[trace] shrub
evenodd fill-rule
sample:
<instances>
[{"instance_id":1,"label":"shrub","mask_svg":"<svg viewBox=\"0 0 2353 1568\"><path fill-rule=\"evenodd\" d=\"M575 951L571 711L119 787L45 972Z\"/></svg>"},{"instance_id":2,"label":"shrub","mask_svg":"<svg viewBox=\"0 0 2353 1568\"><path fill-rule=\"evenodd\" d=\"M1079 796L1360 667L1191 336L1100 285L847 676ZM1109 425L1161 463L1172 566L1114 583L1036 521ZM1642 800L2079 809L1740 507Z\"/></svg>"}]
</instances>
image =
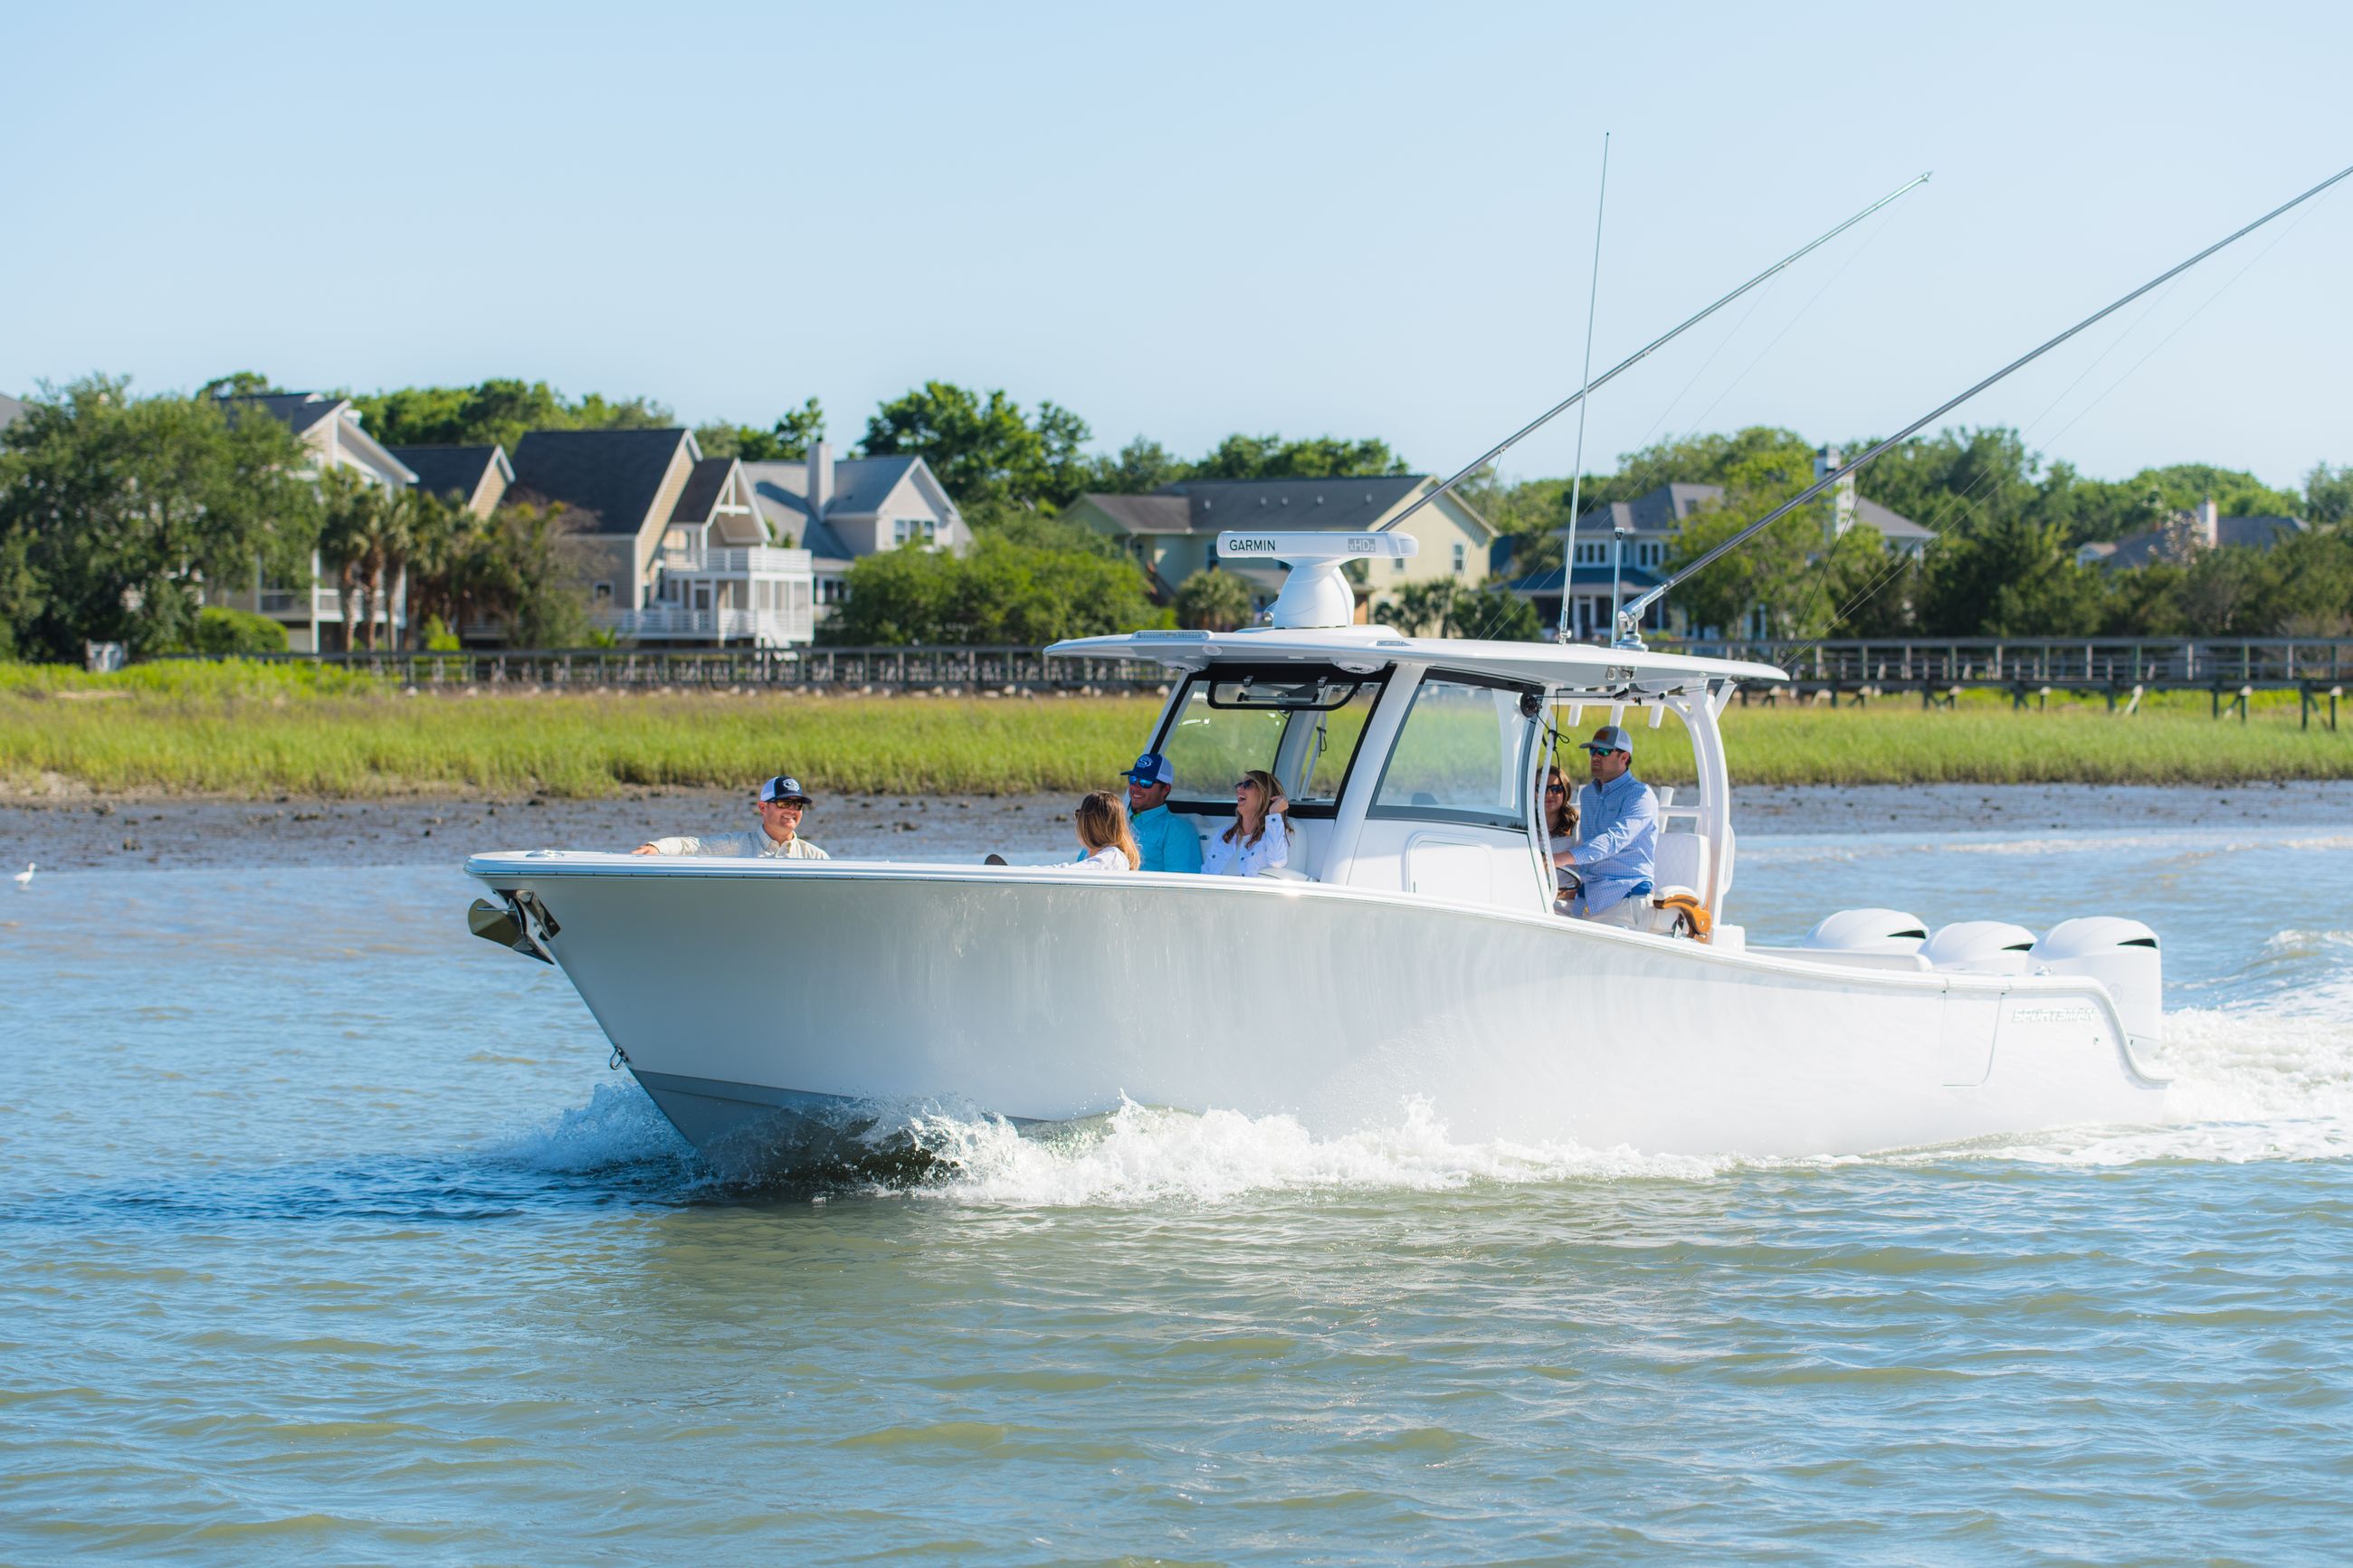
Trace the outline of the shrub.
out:
<instances>
[{"instance_id":1,"label":"shrub","mask_svg":"<svg viewBox=\"0 0 2353 1568\"><path fill-rule=\"evenodd\" d=\"M289 646L287 630L280 622L253 613L216 606L203 608L197 615L194 637L195 650L203 654L237 656L286 652Z\"/></svg>"}]
</instances>

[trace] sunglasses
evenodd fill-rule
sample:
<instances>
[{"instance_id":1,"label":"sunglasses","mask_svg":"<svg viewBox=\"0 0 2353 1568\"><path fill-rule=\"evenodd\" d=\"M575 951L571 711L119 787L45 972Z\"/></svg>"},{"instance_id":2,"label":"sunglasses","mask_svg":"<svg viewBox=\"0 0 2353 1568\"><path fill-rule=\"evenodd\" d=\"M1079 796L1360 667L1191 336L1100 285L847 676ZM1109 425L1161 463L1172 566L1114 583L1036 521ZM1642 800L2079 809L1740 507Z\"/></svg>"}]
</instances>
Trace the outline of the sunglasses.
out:
<instances>
[{"instance_id":1,"label":"sunglasses","mask_svg":"<svg viewBox=\"0 0 2353 1568\"><path fill-rule=\"evenodd\" d=\"M1236 781L1234 787L1238 793L1256 789L1260 787L1254 781L1245 780Z\"/></svg>"},{"instance_id":2,"label":"sunglasses","mask_svg":"<svg viewBox=\"0 0 2353 1568\"><path fill-rule=\"evenodd\" d=\"M806 798L769 800L759 803L764 805L771 805L797 810L804 810L811 802Z\"/></svg>"},{"instance_id":3,"label":"sunglasses","mask_svg":"<svg viewBox=\"0 0 2353 1568\"><path fill-rule=\"evenodd\" d=\"M1547 795L1557 795L1566 793L1566 785L1557 784L1546 784L1544 793Z\"/></svg>"}]
</instances>

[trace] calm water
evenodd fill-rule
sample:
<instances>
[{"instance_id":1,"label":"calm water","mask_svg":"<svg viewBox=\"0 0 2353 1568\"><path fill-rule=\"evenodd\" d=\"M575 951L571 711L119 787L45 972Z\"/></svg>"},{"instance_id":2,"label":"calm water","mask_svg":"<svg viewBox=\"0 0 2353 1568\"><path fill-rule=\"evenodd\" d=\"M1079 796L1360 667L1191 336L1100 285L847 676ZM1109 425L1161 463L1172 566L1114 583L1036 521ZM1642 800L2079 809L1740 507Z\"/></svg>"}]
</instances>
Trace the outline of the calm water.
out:
<instances>
[{"instance_id":1,"label":"calm water","mask_svg":"<svg viewBox=\"0 0 2353 1568\"><path fill-rule=\"evenodd\" d=\"M1794 1165L1453 1142L1441 1083L1387 1127L1318 1142L1283 1121L1129 1112L1045 1142L959 1122L925 1130L951 1173L917 1188L746 1192L701 1169L623 1076L562 977L463 935L468 884L452 869L47 872L0 900L0 1558L239 1561L791 1561L902 1556L1029 1563L1145 1555L1187 1560L2343 1561L2353 1511L2353 829L2117 830L2012 840L1757 838L1744 846L1739 911L1759 939L1790 935L1837 905L1883 901L1944 919L2138 912L2168 937L2179 1126L2078 1131L1994 1145Z\"/></svg>"}]
</instances>

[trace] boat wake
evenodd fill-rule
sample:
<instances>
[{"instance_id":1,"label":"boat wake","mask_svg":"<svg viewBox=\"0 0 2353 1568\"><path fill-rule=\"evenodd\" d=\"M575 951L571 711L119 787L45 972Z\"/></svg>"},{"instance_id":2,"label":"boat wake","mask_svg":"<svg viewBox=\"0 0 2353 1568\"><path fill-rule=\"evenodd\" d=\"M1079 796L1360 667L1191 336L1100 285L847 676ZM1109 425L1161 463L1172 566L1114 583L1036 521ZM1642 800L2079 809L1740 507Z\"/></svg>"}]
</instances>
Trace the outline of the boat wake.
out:
<instances>
[{"instance_id":1,"label":"boat wake","mask_svg":"<svg viewBox=\"0 0 2353 1568\"><path fill-rule=\"evenodd\" d=\"M1105 1115L1063 1123L1018 1126L974 1108L931 1101L858 1104L812 1137L714 1158L696 1153L634 1085L601 1084L586 1105L484 1149L491 1161L573 1180L601 1173L690 1201L728 1201L760 1195L893 1194L915 1200L1050 1207L1227 1202L1259 1194L1322 1191L1440 1191L1472 1185L1633 1180L1707 1181L1740 1172L2020 1162L2090 1167L2171 1161L2234 1163L2353 1158L2353 931L2278 931L2240 973L2179 989L2160 1067L2174 1076L2171 1122L2157 1127L2082 1127L1933 1148L1821 1159L1666 1155L1557 1143L1466 1142L1451 1135L1442 1093L1405 1101L1389 1125L1317 1138L1291 1117L1218 1110L1200 1114L1127 1102Z\"/></svg>"}]
</instances>

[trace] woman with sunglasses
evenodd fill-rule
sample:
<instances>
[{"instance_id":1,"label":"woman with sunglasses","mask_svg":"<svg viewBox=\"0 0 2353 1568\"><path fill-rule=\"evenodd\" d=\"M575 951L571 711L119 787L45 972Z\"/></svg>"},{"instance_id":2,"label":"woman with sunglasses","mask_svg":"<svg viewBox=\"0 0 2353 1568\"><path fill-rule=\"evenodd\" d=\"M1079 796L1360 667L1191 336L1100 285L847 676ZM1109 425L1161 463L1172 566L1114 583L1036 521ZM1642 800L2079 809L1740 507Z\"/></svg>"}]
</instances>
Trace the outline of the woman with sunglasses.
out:
<instances>
[{"instance_id":1,"label":"woman with sunglasses","mask_svg":"<svg viewBox=\"0 0 2353 1568\"><path fill-rule=\"evenodd\" d=\"M1220 834L1210 837L1202 863L1204 874L1248 877L1287 865L1287 842L1291 830L1284 816L1290 806L1280 783L1268 771L1249 770L1235 784L1237 811L1234 821Z\"/></svg>"},{"instance_id":2,"label":"woman with sunglasses","mask_svg":"<svg viewBox=\"0 0 2353 1568\"><path fill-rule=\"evenodd\" d=\"M1577 840L1578 815L1574 791L1558 765L1548 765L1544 790L1544 809L1549 856L1556 856L1574 848ZM1579 885L1572 870L1556 865L1557 899L1563 900L1573 898ZM1556 904L1561 913L1567 909Z\"/></svg>"}]
</instances>

